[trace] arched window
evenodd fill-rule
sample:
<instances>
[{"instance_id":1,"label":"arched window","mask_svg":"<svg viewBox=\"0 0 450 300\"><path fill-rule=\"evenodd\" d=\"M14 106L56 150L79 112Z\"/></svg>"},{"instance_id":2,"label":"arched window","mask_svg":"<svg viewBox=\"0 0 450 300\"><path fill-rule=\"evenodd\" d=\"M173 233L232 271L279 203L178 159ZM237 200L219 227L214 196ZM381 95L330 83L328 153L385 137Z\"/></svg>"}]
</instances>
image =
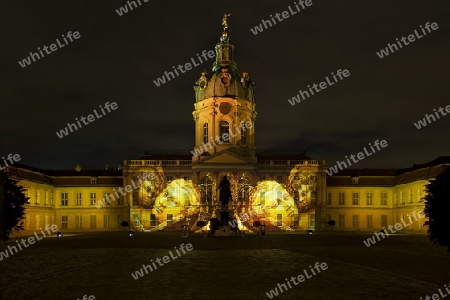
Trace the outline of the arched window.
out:
<instances>
[{"instance_id":1,"label":"arched window","mask_svg":"<svg viewBox=\"0 0 450 300\"><path fill-rule=\"evenodd\" d=\"M250 183L249 179L244 176L238 181L238 201L245 202L243 203L248 203L249 201L249 197Z\"/></svg>"},{"instance_id":2,"label":"arched window","mask_svg":"<svg viewBox=\"0 0 450 300\"><path fill-rule=\"evenodd\" d=\"M205 123L203 127L203 143L207 144L208 142L208 123Z\"/></svg>"},{"instance_id":3,"label":"arched window","mask_svg":"<svg viewBox=\"0 0 450 300\"><path fill-rule=\"evenodd\" d=\"M221 121L219 125L220 127L220 137L221 139L224 133L229 135L229 126L228 122L224 121ZM223 142L229 142L230 138L226 141Z\"/></svg>"},{"instance_id":4,"label":"arched window","mask_svg":"<svg viewBox=\"0 0 450 300\"><path fill-rule=\"evenodd\" d=\"M207 203L211 203L213 199L213 187L214 183L211 177L210 176L206 176L201 182L200 185L201 203L205 204Z\"/></svg>"},{"instance_id":5,"label":"arched window","mask_svg":"<svg viewBox=\"0 0 450 300\"><path fill-rule=\"evenodd\" d=\"M246 131L243 129L241 129L241 143L246 144Z\"/></svg>"}]
</instances>

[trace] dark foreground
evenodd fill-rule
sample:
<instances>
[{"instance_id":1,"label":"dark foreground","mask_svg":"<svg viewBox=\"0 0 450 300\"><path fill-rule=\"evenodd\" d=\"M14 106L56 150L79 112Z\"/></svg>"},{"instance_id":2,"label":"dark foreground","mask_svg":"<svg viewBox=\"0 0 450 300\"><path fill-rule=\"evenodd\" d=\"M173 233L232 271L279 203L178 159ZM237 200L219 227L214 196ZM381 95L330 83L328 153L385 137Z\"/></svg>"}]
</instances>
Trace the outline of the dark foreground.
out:
<instances>
[{"instance_id":1,"label":"dark foreground","mask_svg":"<svg viewBox=\"0 0 450 300\"><path fill-rule=\"evenodd\" d=\"M132 238L122 233L113 233L77 235L67 235L62 238L48 237L0 261L0 299L76 299L91 295L98 299L269 299L266 293L292 277L304 274L305 268L311 276L309 265L325 262L329 268L301 283L293 284L273 299L416 299L437 293L440 287L445 295L444 284L450 284L450 254L443 248L433 246L425 236L403 235L391 236L368 248L362 243L370 234L337 233L319 233L312 236L304 234L270 234L265 238L251 237L241 238L235 237L209 238L197 237L181 238L181 233L141 233ZM149 265L159 257L169 256L169 250L176 258L135 280L132 276L144 264ZM177 255L174 248L183 244L192 243L193 250ZM0 244L0 252L8 246L16 244L14 239L5 244Z\"/></svg>"}]
</instances>

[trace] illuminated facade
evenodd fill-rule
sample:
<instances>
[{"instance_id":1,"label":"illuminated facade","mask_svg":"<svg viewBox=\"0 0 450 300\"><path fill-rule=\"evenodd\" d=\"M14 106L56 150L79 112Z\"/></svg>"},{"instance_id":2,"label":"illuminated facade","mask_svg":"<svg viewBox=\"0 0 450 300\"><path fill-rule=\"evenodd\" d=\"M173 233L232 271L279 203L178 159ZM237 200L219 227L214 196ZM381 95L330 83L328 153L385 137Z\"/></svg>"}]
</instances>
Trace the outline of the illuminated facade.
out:
<instances>
[{"instance_id":1,"label":"illuminated facade","mask_svg":"<svg viewBox=\"0 0 450 300\"><path fill-rule=\"evenodd\" d=\"M30 201L26 208L25 230L35 230L48 224L56 224L62 231L83 231L120 230L121 221L129 221L133 229L143 231L168 230L179 230L182 225L187 225L193 230L198 230L197 222L220 216L217 188L223 175L230 179L233 199L229 206L229 217L239 220L242 215L248 216L239 225L241 229L252 229L253 221L259 221L274 230L303 231L310 229L326 230L374 231L399 222L414 211L422 211L424 206L425 185L450 164L450 157L442 157L425 164L406 169L380 170L376 169L344 170L330 177L326 175L326 162L312 159L302 152L286 154L277 153L258 153L255 146L256 119L255 86L247 72L239 72L234 57L234 47L229 40L226 26L216 46L216 59L210 74L204 72L194 85L195 99L193 115L195 127L195 141L193 154L169 154L147 153L140 159L125 160L123 167L116 170L82 170L80 166L71 171L45 171L18 165L8 167L7 172L25 188ZM116 200L99 208L95 205L109 194L117 194ZM422 222L409 226L406 231L425 232ZM145 173L155 175L135 186ZM119 195L118 190L128 188L127 192ZM330 220L335 220L335 226L328 226Z\"/></svg>"}]
</instances>

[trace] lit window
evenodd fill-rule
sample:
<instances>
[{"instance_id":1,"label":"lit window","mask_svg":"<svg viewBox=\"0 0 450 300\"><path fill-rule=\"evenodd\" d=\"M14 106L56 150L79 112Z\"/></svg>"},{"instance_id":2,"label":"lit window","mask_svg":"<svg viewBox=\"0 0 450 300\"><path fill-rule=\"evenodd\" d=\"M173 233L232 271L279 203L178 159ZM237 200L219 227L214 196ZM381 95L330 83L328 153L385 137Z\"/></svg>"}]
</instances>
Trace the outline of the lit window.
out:
<instances>
[{"instance_id":1,"label":"lit window","mask_svg":"<svg viewBox=\"0 0 450 300\"><path fill-rule=\"evenodd\" d=\"M224 121L221 121L219 127L220 125L220 138L222 139L223 134L225 134L229 135L229 126L228 122ZM225 141L225 143L230 141L230 138L227 139L229 140L223 140L224 143Z\"/></svg>"},{"instance_id":2,"label":"lit window","mask_svg":"<svg viewBox=\"0 0 450 300\"><path fill-rule=\"evenodd\" d=\"M366 198L366 204L368 205L372 205L373 203L373 194L371 193L367 193Z\"/></svg>"},{"instance_id":3,"label":"lit window","mask_svg":"<svg viewBox=\"0 0 450 300\"><path fill-rule=\"evenodd\" d=\"M76 224L76 228L78 229L82 229L82 217L81 215L77 215L75 216Z\"/></svg>"},{"instance_id":4,"label":"lit window","mask_svg":"<svg viewBox=\"0 0 450 300\"><path fill-rule=\"evenodd\" d=\"M208 123L205 123L203 127L203 143L207 144L208 142Z\"/></svg>"},{"instance_id":5,"label":"lit window","mask_svg":"<svg viewBox=\"0 0 450 300\"><path fill-rule=\"evenodd\" d=\"M90 227L91 229L95 229L96 227L96 215L90 215Z\"/></svg>"},{"instance_id":6,"label":"lit window","mask_svg":"<svg viewBox=\"0 0 450 300\"><path fill-rule=\"evenodd\" d=\"M96 205L96 193L90 193L90 205Z\"/></svg>"},{"instance_id":7,"label":"lit window","mask_svg":"<svg viewBox=\"0 0 450 300\"><path fill-rule=\"evenodd\" d=\"M61 193L61 206L67 206L68 204L68 193Z\"/></svg>"},{"instance_id":8,"label":"lit window","mask_svg":"<svg viewBox=\"0 0 450 300\"><path fill-rule=\"evenodd\" d=\"M331 193L327 193L326 205L331 205L332 198L332 194Z\"/></svg>"},{"instance_id":9,"label":"lit window","mask_svg":"<svg viewBox=\"0 0 450 300\"><path fill-rule=\"evenodd\" d=\"M109 228L110 216L109 214L105 214L103 219L104 223L104 228Z\"/></svg>"},{"instance_id":10,"label":"lit window","mask_svg":"<svg viewBox=\"0 0 450 300\"><path fill-rule=\"evenodd\" d=\"M382 192L384 193L381 193L381 199L380 204L383 205L387 205L388 195L386 192Z\"/></svg>"},{"instance_id":11,"label":"lit window","mask_svg":"<svg viewBox=\"0 0 450 300\"><path fill-rule=\"evenodd\" d=\"M76 205L82 205L82 193L76 193Z\"/></svg>"},{"instance_id":12,"label":"lit window","mask_svg":"<svg viewBox=\"0 0 450 300\"><path fill-rule=\"evenodd\" d=\"M61 226L62 224L61 228L63 229L67 229L68 227L68 216L62 216L62 219Z\"/></svg>"},{"instance_id":13,"label":"lit window","mask_svg":"<svg viewBox=\"0 0 450 300\"><path fill-rule=\"evenodd\" d=\"M339 193L339 205L345 205L345 193Z\"/></svg>"},{"instance_id":14,"label":"lit window","mask_svg":"<svg viewBox=\"0 0 450 300\"><path fill-rule=\"evenodd\" d=\"M372 228L372 215L367 215L367 228Z\"/></svg>"},{"instance_id":15,"label":"lit window","mask_svg":"<svg viewBox=\"0 0 450 300\"><path fill-rule=\"evenodd\" d=\"M352 204L355 205L359 205L359 193L352 193Z\"/></svg>"}]
</instances>

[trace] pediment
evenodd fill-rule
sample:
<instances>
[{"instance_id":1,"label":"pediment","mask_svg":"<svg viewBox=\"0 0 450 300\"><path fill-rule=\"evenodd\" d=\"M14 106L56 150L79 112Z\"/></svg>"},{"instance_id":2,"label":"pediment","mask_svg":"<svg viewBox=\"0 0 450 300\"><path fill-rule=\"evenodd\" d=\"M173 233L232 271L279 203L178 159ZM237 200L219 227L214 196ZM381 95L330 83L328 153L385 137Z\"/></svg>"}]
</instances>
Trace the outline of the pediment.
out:
<instances>
[{"instance_id":1,"label":"pediment","mask_svg":"<svg viewBox=\"0 0 450 300\"><path fill-rule=\"evenodd\" d=\"M196 164L229 164L240 165L244 164L246 165L253 164L253 161L249 159L228 151L224 151L204 158L200 161L196 162Z\"/></svg>"}]
</instances>

